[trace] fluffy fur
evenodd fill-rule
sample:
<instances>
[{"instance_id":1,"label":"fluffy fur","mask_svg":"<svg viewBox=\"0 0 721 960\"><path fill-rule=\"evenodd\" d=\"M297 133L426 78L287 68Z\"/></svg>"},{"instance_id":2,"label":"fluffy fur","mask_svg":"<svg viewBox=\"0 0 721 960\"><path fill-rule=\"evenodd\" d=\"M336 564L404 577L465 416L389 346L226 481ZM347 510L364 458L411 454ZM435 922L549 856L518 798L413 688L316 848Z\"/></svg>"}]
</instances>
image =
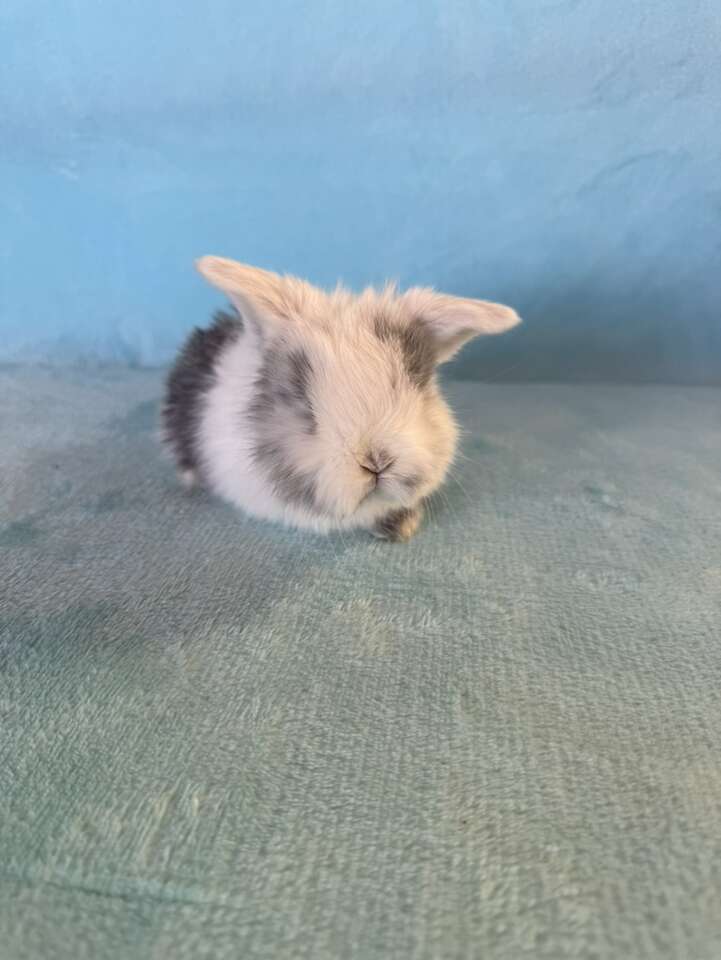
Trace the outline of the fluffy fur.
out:
<instances>
[{"instance_id":1,"label":"fluffy fur","mask_svg":"<svg viewBox=\"0 0 721 960\"><path fill-rule=\"evenodd\" d=\"M215 257L203 257L197 264L202 276L229 296L237 313L220 313L209 328L192 332L169 375L163 416L165 439L174 454L184 484L198 480L251 515L321 532L362 527L390 540L405 540L419 528L423 500L441 485L453 458L457 439L456 425L437 385L436 368L475 335L505 332L520 321L514 311L501 305L453 297L417 287L399 295L393 287L354 295L341 288L327 294L303 281Z\"/></svg>"}]
</instances>

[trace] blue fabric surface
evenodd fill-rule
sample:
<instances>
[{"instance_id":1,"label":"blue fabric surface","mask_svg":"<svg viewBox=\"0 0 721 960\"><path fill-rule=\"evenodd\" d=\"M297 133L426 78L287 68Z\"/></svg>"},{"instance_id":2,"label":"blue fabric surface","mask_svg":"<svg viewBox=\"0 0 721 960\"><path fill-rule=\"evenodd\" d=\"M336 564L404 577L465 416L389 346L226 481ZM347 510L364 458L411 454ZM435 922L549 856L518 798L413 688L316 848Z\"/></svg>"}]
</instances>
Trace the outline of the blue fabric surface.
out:
<instances>
[{"instance_id":1,"label":"blue fabric surface","mask_svg":"<svg viewBox=\"0 0 721 960\"><path fill-rule=\"evenodd\" d=\"M0 954L2 960L136 958L408 958L717 960L721 944L721 394L704 389L452 385L451 396L465 427L464 457L416 540L393 547L363 535L322 539L255 523L204 496L182 494L154 439L160 378L151 372L1 371L0 585Z\"/></svg>"}]
</instances>

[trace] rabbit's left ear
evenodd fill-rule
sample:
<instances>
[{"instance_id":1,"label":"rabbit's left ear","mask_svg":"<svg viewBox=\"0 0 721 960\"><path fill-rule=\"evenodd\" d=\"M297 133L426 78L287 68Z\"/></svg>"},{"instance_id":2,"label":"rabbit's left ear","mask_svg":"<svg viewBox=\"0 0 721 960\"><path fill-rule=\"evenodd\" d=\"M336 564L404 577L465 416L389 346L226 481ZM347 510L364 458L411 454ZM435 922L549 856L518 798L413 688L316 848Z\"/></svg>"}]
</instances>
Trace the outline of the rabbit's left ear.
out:
<instances>
[{"instance_id":1,"label":"rabbit's left ear","mask_svg":"<svg viewBox=\"0 0 721 960\"><path fill-rule=\"evenodd\" d=\"M196 268L208 282L225 293L231 300L244 318L252 321L263 334L269 333L297 320L302 311L304 300L310 287L305 282L293 277L281 276L275 273L227 259L214 256L205 256L196 261Z\"/></svg>"},{"instance_id":2,"label":"rabbit's left ear","mask_svg":"<svg viewBox=\"0 0 721 960\"><path fill-rule=\"evenodd\" d=\"M412 317L426 328L435 343L437 362L442 363L452 358L466 342L477 336L500 334L522 322L517 313L510 307L487 301L462 298L436 292L426 288L412 288L403 295L403 299Z\"/></svg>"}]
</instances>

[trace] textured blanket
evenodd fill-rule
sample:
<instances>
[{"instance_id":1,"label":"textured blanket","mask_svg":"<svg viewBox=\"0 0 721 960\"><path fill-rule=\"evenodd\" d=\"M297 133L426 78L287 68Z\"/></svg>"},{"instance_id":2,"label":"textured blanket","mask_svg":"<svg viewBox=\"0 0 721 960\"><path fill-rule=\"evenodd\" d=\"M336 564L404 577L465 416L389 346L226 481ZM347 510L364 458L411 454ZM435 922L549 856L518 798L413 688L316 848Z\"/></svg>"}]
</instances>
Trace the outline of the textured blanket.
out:
<instances>
[{"instance_id":1,"label":"textured blanket","mask_svg":"<svg viewBox=\"0 0 721 960\"><path fill-rule=\"evenodd\" d=\"M183 493L155 441L160 374L139 371L67 372L5 370L0 378L0 958L191 960L210 958L344 960L350 958L716 960L721 956L721 391L699 389L453 384L449 392L465 429L464 454L415 541L394 547L362 534L323 539L253 522L205 495Z\"/></svg>"}]
</instances>

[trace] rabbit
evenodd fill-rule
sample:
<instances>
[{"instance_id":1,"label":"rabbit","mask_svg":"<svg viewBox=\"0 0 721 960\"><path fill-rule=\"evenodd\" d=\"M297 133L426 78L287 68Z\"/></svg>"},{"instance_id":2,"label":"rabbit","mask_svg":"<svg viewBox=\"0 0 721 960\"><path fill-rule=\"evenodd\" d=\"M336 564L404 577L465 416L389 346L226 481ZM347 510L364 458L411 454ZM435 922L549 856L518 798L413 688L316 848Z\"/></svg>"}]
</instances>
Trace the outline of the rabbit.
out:
<instances>
[{"instance_id":1,"label":"rabbit","mask_svg":"<svg viewBox=\"0 0 721 960\"><path fill-rule=\"evenodd\" d=\"M412 288L400 294L392 285L354 295L340 286L327 293L304 281L214 256L204 256L195 263L202 277L229 297L233 310L217 312L209 328L193 330L168 375L162 416L164 439L175 459L184 484L200 483L250 515L321 533L362 528L390 541L407 541L417 530L422 519L423 501L441 485L455 454L458 428L438 386L436 370L474 336L506 332L521 321L514 309L498 304L442 294L426 288Z\"/></svg>"}]
</instances>

